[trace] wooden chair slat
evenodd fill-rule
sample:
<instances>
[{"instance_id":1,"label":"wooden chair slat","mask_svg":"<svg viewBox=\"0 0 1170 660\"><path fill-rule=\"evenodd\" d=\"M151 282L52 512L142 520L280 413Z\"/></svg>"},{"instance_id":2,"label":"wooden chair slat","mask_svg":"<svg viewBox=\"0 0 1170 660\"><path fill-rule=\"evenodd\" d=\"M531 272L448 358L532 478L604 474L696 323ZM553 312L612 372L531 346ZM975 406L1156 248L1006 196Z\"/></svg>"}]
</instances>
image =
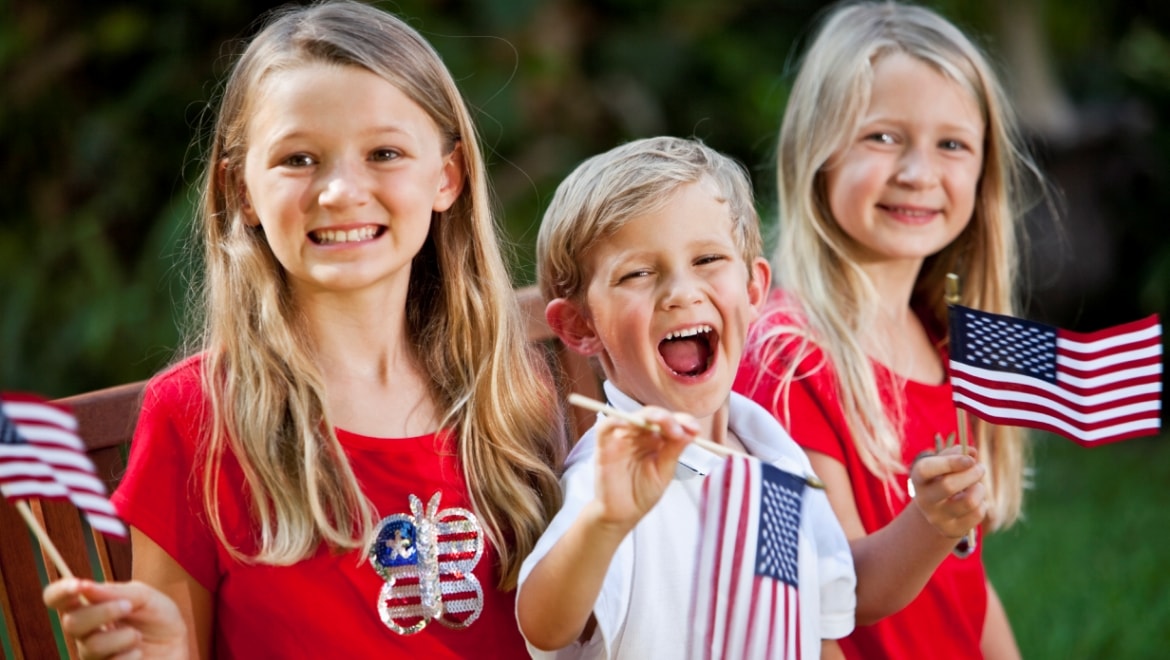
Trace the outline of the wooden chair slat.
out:
<instances>
[{"instance_id":1,"label":"wooden chair slat","mask_svg":"<svg viewBox=\"0 0 1170 660\"><path fill-rule=\"evenodd\" d=\"M43 604L40 596L42 588L33 541L22 518L13 505L6 501L0 504L0 579L3 583L3 603L5 623L10 645L16 660L50 658L59 656L49 613Z\"/></svg>"},{"instance_id":2,"label":"wooden chair slat","mask_svg":"<svg viewBox=\"0 0 1170 660\"><path fill-rule=\"evenodd\" d=\"M131 546L128 540L125 541L108 537L95 530L91 531L99 565L104 581L127 581L131 579L131 571L132 557Z\"/></svg>"},{"instance_id":3,"label":"wooden chair slat","mask_svg":"<svg viewBox=\"0 0 1170 660\"><path fill-rule=\"evenodd\" d=\"M70 571L77 577L92 579L95 575L90 564L86 541L86 531L77 508L71 502L42 500L33 502L33 509ZM58 579L60 575L46 550L42 548L41 557L44 568L50 581Z\"/></svg>"},{"instance_id":4,"label":"wooden chair slat","mask_svg":"<svg viewBox=\"0 0 1170 660\"><path fill-rule=\"evenodd\" d=\"M82 437L90 451L114 447L125 448L137 422L141 396L145 382L140 381L107 388L60 399L59 402L70 407L78 420Z\"/></svg>"}]
</instances>

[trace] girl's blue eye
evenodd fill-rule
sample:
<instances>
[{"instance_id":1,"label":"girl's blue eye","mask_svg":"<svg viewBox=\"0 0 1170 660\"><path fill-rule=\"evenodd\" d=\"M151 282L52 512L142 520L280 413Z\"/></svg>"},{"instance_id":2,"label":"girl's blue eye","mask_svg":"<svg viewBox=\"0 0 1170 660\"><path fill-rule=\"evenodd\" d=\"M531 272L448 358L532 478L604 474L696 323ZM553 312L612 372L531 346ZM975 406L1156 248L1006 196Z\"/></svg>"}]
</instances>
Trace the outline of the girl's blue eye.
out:
<instances>
[{"instance_id":1,"label":"girl's blue eye","mask_svg":"<svg viewBox=\"0 0 1170 660\"><path fill-rule=\"evenodd\" d=\"M879 132L868 135L866 139L884 144L893 144L895 141L894 137L888 133Z\"/></svg>"},{"instance_id":2,"label":"girl's blue eye","mask_svg":"<svg viewBox=\"0 0 1170 660\"><path fill-rule=\"evenodd\" d=\"M949 150L955 151L964 149L965 145L961 142L957 140L945 140L940 143L940 147L944 149Z\"/></svg>"}]
</instances>

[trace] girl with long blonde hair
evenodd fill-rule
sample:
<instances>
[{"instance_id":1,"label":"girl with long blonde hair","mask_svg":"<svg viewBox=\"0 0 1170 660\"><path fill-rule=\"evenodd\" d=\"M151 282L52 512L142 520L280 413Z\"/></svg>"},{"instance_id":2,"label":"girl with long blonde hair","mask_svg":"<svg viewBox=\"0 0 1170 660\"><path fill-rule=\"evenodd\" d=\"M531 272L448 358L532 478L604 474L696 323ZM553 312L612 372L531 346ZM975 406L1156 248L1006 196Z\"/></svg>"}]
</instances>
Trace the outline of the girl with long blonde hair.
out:
<instances>
[{"instance_id":1,"label":"girl with long blonde hair","mask_svg":"<svg viewBox=\"0 0 1170 660\"><path fill-rule=\"evenodd\" d=\"M194 354L154 378L147 387L127 473L113 500L132 527L135 584L103 587L73 583L51 587L46 600L64 610L89 653L105 655L122 637L147 649L185 646L191 657L369 657L386 652L415 657L516 657L526 652L512 610L519 565L561 503L556 475L564 450L563 424L552 382L528 347L495 231L484 167L473 122L453 79L433 48L402 20L370 6L343 0L278 11L239 56L225 85L210 149L202 204L203 326ZM101 620L78 596L125 604L129 614Z\"/></svg>"},{"instance_id":2,"label":"girl with long blonde hair","mask_svg":"<svg viewBox=\"0 0 1170 660\"><path fill-rule=\"evenodd\" d=\"M735 387L772 411L809 455L851 543L858 577L857 629L841 645L849 657L1011 657L1019 655L1005 613L984 573L977 528L1000 529L1020 516L1026 449L1019 430L971 421L972 451L944 448L960 431L946 371L946 275L955 272L962 283L962 305L1012 315L1017 268L1017 239L1026 181L1038 172L1023 151L1007 99L986 57L959 29L930 9L893 2L845 3L829 13L803 58L783 119L778 150L780 238L773 260L776 289L756 326Z\"/></svg>"}]
</instances>

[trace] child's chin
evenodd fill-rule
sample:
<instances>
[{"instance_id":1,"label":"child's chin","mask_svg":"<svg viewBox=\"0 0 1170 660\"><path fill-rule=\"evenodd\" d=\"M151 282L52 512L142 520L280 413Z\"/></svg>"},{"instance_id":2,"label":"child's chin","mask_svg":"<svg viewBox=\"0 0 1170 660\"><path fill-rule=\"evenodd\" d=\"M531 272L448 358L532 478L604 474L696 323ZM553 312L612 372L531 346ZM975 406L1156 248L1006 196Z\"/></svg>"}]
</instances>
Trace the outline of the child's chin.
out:
<instances>
[{"instance_id":1,"label":"child's chin","mask_svg":"<svg viewBox=\"0 0 1170 660\"><path fill-rule=\"evenodd\" d=\"M702 390L688 393L688 397L705 398L709 393L713 400L723 401L731 390L733 374L727 374L725 370L719 369L717 364L712 364L706 369L699 373L691 374L682 374L670 372L671 380L679 386L691 390Z\"/></svg>"}]
</instances>

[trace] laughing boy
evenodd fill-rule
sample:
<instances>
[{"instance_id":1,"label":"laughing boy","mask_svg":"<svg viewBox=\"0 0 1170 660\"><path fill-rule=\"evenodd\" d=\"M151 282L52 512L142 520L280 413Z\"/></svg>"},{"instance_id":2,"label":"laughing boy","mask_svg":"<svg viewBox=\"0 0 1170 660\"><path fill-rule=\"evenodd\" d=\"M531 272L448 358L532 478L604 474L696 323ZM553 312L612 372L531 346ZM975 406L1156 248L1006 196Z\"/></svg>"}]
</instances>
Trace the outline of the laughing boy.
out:
<instances>
[{"instance_id":1,"label":"laughing boy","mask_svg":"<svg viewBox=\"0 0 1170 660\"><path fill-rule=\"evenodd\" d=\"M604 388L609 405L650 422L654 431L604 414L573 448L561 481L566 502L523 565L517 599L517 619L534 657L686 658L698 552L700 494L704 477L722 463L721 458L691 442L700 436L799 476L812 474L806 456L766 410L730 391L748 331L767 295L770 280L748 176L738 164L695 140L661 137L630 142L583 162L559 187L545 215L538 239L538 274L550 326L569 349L598 358L606 378ZM798 578L798 624L785 656L813 659L837 651L835 640L853 629L855 577L848 544L822 490L804 489L799 529Z\"/></svg>"}]
</instances>

